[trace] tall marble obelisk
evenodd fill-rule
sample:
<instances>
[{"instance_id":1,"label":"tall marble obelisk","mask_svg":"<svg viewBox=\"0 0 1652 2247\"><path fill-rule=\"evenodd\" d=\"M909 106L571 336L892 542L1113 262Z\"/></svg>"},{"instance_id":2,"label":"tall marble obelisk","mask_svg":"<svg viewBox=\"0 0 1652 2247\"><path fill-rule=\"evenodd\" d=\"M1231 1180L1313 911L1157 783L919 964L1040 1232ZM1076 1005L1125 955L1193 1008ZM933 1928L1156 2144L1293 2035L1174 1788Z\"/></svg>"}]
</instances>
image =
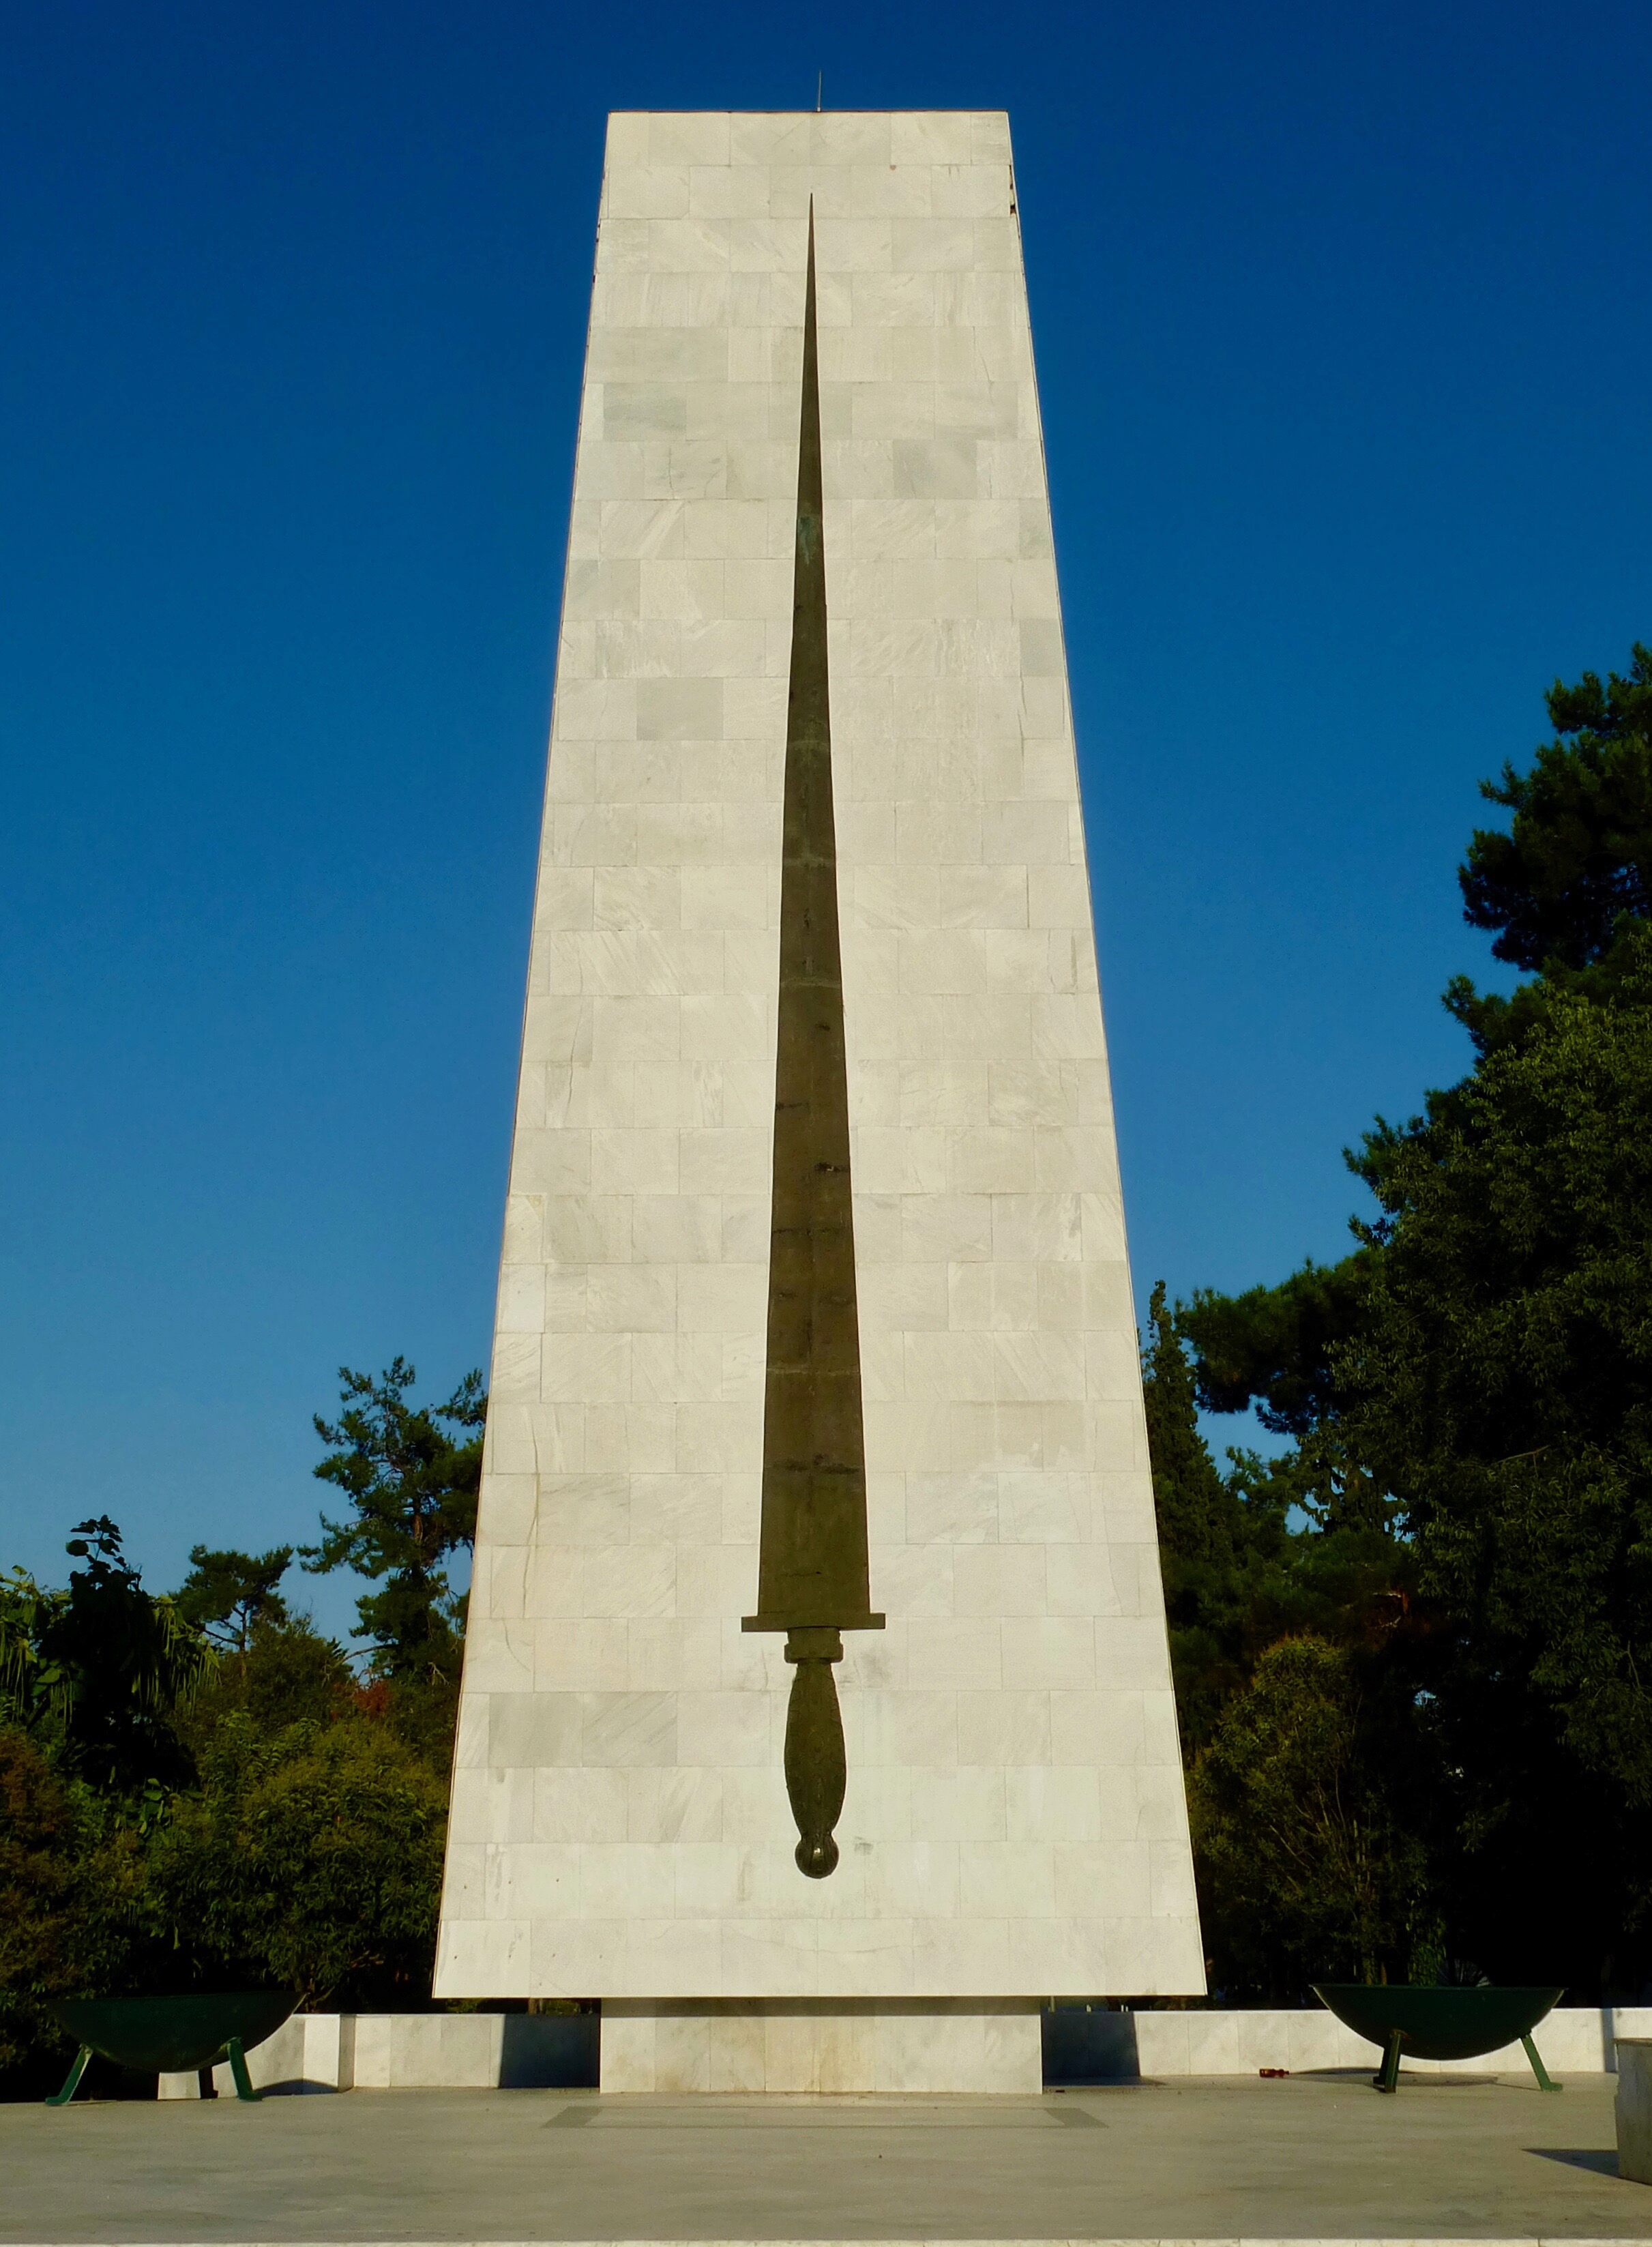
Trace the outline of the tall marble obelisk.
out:
<instances>
[{"instance_id":1,"label":"tall marble obelisk","mask_svg":"<svg viewBox=\"0 0 1652 2247\"><path fill-rule=\"evenodd\" d=\"M1056 581L1007 120L955 113L616 115L609 125L437 1978L439 1996L600 1998L606 2088L1035 2088L1044 1997L1198 1992L1202 1964L1160 1582Z\"/></svg>"}]
</instances>

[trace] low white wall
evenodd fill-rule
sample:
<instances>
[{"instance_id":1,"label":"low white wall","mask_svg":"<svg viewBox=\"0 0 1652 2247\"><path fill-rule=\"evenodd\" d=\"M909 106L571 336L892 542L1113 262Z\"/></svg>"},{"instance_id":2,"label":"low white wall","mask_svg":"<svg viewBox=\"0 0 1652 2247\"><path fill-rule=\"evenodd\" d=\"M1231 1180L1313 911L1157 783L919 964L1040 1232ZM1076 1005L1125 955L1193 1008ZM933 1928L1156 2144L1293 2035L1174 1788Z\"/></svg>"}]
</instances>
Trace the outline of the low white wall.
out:
<instances>
[{"instance_id":1,"label":"low white wall","mask_svg":"<svg viewBox=\"0 0 1652 2247\"><path fill-rule=\"evenodd\" d=\"M551 2014L297 2014L246 2056L253 2087L289 2093L426 2087L479 2088L549 2086L577 2080L582 2058L595 2077L594 2018ZM199 2079L192 2073L161 2076L158 2095L168 2099L199 2098ZM215 2087L222 2097L234 2095L232 2072L226 2064L214 2071Z\"/></svg>"},{"instance_id":2,"label":"low white wall","mask_svg":"<svg viewBox=\"0 0 1652 2247\"><path fill-rule=\"evenodd\" d=\"M1250 2075L1265 2067L1282 2067L1293 2073L1369 2066L1381 2048L1358 2037L1326 2011L1208 2010L1180 2011L1140 2011L1133 2016L1141 2073L1147 2077ZM1533 2040L1550 2073L1613 2073L1614 2038L1652 2034L1652 2008L1567 2008L1553 2011L1534 2032ZM1404 2057L1406 2072L1492 2073L1529 2071L1524 2050L1519 2042L1484 2056L1463 2061L1432 2061Z\"/></svg>"},{"instance_id":3,"label":"low white wall","mask_svg":"<svg viewBox=\"0 0 1652 2247\"><path fill-rule=\"evenodd\" d=\"M506 2017L501 2014L433 2015L363 2015L355 2017L353 2088L382 2089L438 2086L488 2088L500 2084Z\"/></svg>"},{"instance_id":4,"label":"low white wall","mask_svg":"<svg viewBox=\"0 0 1652 2247\"><path fill-rule=\"evenodd\" d=\"M298 2093L426 2087L486 2087L536 2080L535 2049L568 2035L568 2023L557 2017L489 2014L299 2014L246 2056L254 2087ZM1273 2066L1295 2072L1376 2066L1380 2048L1359 2038L1325 2011L1143 2010L1130 2015L1141 2074L1148 2078L1247 2076ZM1615 2073L1614 2039L1652 2038L1652 2007L1557 2009L1533 2032L1545 2067L1556 2075ZM1474 2059L1445 2063L1405 2058L1407 2072L1519 2073L1528 2066L1519 2043ZM197 2098L198 2079L192 2074L160 2077L160 2098ZM221 2095L234 2095L228 2066L216 2069L214 2081Z\"/></svg>"}]
</instances>

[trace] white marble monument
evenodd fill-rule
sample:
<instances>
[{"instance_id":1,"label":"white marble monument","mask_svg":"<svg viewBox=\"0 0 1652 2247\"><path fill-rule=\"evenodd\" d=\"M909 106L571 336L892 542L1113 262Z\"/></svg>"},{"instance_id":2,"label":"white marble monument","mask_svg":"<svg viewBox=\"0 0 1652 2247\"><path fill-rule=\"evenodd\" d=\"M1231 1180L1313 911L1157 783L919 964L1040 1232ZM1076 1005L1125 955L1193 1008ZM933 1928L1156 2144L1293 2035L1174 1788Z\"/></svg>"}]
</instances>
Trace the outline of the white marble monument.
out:
<instances>
[{"instance_id":1,"label":"white marble monument","mask_svg":"<svg viewBox=\"0 0 1652 2247\"><path fill-rule=\"evenodd\" d=\"M601 1998L606 2088L1023 2090L1039 2082L1038 2005L1046 1996L1200 1992L1202 1957L1169 1665L1051 529L1007 119L955 113L617 114L609 124L435 1992Z\"/></svg>"}]
</instances>

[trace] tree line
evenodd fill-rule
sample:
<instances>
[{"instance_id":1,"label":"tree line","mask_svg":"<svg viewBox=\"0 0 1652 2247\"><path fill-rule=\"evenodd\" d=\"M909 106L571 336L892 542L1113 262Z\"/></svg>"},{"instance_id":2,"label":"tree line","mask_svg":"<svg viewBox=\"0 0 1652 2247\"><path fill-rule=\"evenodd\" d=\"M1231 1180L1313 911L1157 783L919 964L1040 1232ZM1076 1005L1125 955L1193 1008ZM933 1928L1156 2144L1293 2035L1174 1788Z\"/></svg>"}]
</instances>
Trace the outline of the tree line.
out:
<instances>
[{"instance_id":1,"label":"tree line","mask_svg":"<svg viewBox=\"0 0 1652 2247\"><path fill-rule=\"evenodd\" d=\"M172 1594L149 1593L107 1517L80 1522L69 1540L67 1584L48 1589L19 1569L0 1580L0 2089L33 2093L61 2066L61 2040L42 2006L51 1996L274 1984L297 1989L306 2006L411 2008L428 2003L463 1627L463 1600L450 1583L451 1556L473 1542L486 1397L474 1372L440 1405L413 1404L414 1369L399 1358L378 1378L343 1368L339 1413L314 1422L327 1452L314 1472L344 1495L338 1519L323 1516L317 1544L253 1554L195 1547L188 1574ZM361 1648L353 1657L294 1608L282 1588L293 1562L316 1574L348 1567L366 1581L356 1607Z\"/></svg>"},{"instance_id":2,"label":"tree line","mask_svg":"<svg viewBox=\"0 0 1652 2247\"><path fill-rule=\"evenodd\" d=\"M1243 1998L1300 1998L1312 1978L1554 1980L1583 2001L1640 1994L1652 1974L1652 651L1636 645L1628 674L1556 686L1546 699L1555 737L1482 789L1509 823L1474 832L1458 873L1465 919L1523 978L1507 996L1454 979L1444 998L1472 1050L1468 1072L1403 1124L1378 1119L1345 1159L1370 1198L1346 1257L1232 1295L1204 1289L1173 1307L1156 1290L1144 1354L1150 1446L1200 1889L1215 1984ZM1200 1433L1198 1413L1253 1412L1280 1446L1272 1458L1234 1447L1219 1472Z\"/></svg>"},{"instance_id":3,"label":"tree line","mask_svg":"<svg viewBox=\"0 0 1652 2247\"><path fill-rule=\"evenodd\" d=\"M1212 1993L1232 2003L1302 2002L1314 1979L1560 1981L1580 2000L1640 1995L1652 1966L1652 651L1636 645L1628 673L1550 691L1553 739L1483 789L1510 821L1472 835L1459 875L1466 919L1524 979L1505 997L1456 978L1444 1001L1471 1041L1468 1073L1402 1124L1378 1120L1346 1159L1370 1198L1346 1257L1235 1294L1152 1293L1142 1361L1171 1650ZM65 1587L0 1577L0 2086L49 2082L59 2044L41 2007L48 1996L281 1982L313 2006L407 2007L428 2002L465 1608L448 1569L473 1541L487 1397L474 1372L439 1406L413 1403L413 1369L399 1358L378 1379L347 1369L316 1472L345 1501L312 1546L253 1554L197 1547L174 1592L150 1594L106 1517L78 1525ZM317 1631L283 1588L298 1568L359 1574L358 1655ZM1250 1411L1276 1446L1212 1456L1200 1417Z\"/></svg>"}]
</instances>

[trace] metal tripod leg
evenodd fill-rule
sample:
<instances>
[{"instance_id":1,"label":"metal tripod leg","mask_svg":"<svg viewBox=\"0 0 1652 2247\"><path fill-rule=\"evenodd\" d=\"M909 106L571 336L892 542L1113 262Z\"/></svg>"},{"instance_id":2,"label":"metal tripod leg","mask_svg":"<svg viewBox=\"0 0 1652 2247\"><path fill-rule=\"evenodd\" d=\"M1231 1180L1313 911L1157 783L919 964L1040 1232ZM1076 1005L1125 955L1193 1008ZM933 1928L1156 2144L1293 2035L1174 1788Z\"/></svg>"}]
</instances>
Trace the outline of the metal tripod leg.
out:
<instances>
[{"instance_id":1,"label":"metal tripod leg","mask_svg":"<svg viewBox=\"0 0 1652 2247\"><path fill-rule=\"evenodd\" d=\"M92 2053L92 2046L81 2045L61 2089L44 2101L49 2107L60 2107L67 2105L72 2100L86 2066Z\"/></svg>"},{"instance_id":2,"label":"metal tripod leg","mask_svg":"<svg viewBox=\"0 0 1652 2247\"><path fill-rule=\"evenodd\" d=\"M1381 2093L1394 2093L1397 2092L1403 2038L1401 2031L1395 2030L1389 2038L1381 2072L1373 2078L1373 2086Z\"/></svg>"},{"instance_id":3,"label":"metal tripod leg","mask_svg":"<svg viewBox=\"0 0 1652 2247\"><path fill-rule=\"evenodd\" d=\"M1522 2035L1521 2041L1540 2091L1546 2092L1557 2092L1563 2087L1554 2083L1547 2073L1531 2034L1527 2032Z\"/></svg>"},{"instance_id":4,"label":"metal tripod leg","mask_svg":"<svg viewBox=\"0 0 1652 2247\"><path fill-rule=\"evenodd\" d=\"M253 2088L246 2065L242 2039L232 2037L226 2041L226 2053L236 2087L236 2095L240 2101L256 2102L262 2099L263 2094Z\"/></svg>"}]
</instances>

